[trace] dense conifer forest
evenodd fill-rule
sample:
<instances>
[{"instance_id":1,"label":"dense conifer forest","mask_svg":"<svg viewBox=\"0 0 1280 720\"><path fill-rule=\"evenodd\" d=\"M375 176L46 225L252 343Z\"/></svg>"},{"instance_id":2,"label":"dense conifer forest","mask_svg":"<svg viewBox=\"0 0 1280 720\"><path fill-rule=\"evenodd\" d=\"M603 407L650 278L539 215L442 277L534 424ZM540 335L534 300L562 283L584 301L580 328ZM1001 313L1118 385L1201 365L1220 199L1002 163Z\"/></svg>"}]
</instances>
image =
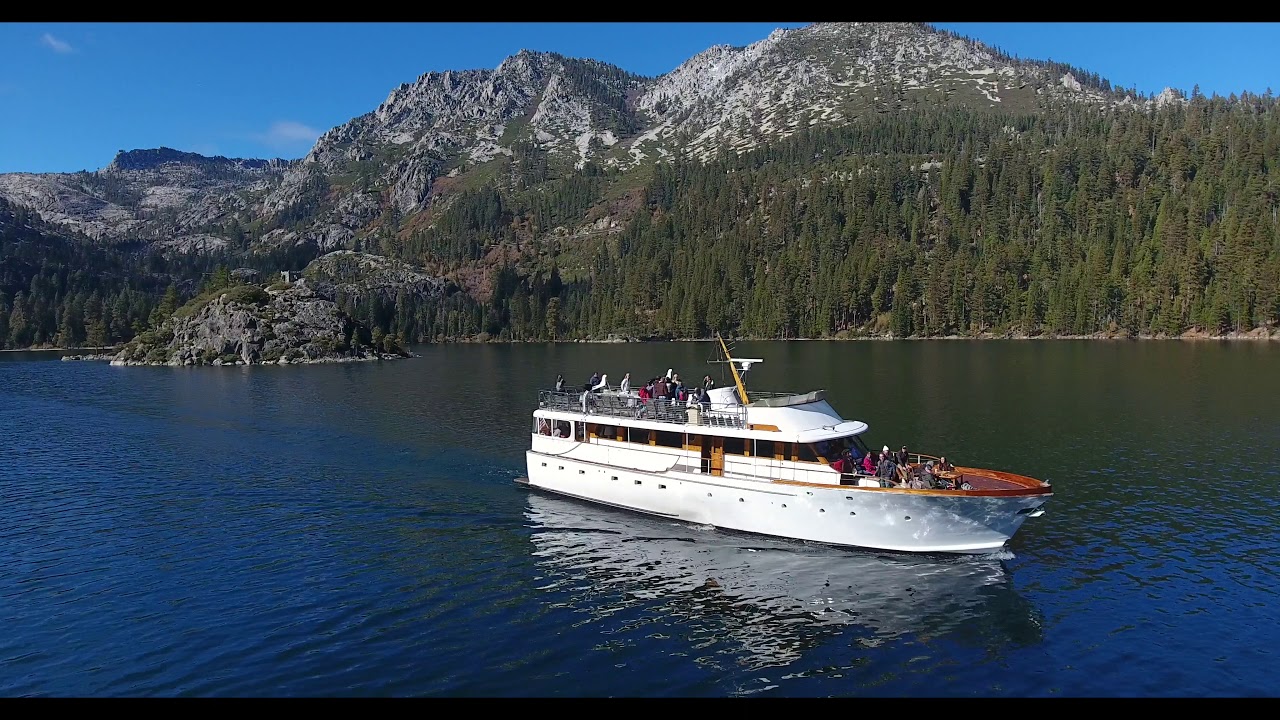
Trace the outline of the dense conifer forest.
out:
<instances>
[{"instance_id":1,"label":"dense conifer forest","mask_svg":"<svg viewBox=\"0 0 1280 720\"><path fill-rule=\"evenodd\" d=\"M1280 320L1280 110L1271 94L1208 98L1195 91L1188 101L1148 110L1106 110L1074 104L1028 116L957 108L872 116L841 127L818 126L743 154L724 151L710 161L668 160L625 172L590 163L579 169L560 169L536 149L522 146L496 180L461 190L424 224L406 217L372 249L459 279L470 292L363 302L346 308L382 331L412 341L475 339L530 341L605 338L697 338L720 332L731 337L778 338L1092 335L1175 336L1195 330L1214 335L1274 327ZM296 270L317 253L304 247L287 256L161 257L138 251L40 237L28 212L5 205L0 242L0 337L6 346L119 343L145 327L153 312L202 291L221 266ZM620 232L573 232L603 216L620 222Z\"/></svg>"},{"instance_id":2,"label":"dense conifer forest","mask_svg":"<svg viewBox=\"0 0 1280 720\"><path fill-rule=\"evenodd\" d=\"M875 118L843 127L819 128L742 155L724 153L712 162L659 163L643 190L643 206L617 235L600 235L571 248L542 236L495 270L491 297L446 334L485 332L500 339L531 340L602 337L609 334L671 338L705 337L714 332L754 338L814 338L891 333L895 336L1108 334L1173 336L1195 329L1218 335L1270 326L1280 320L1280 181L1280 113L1273 97L1207 98L1195 92L1186 106L1171 104L1157 110L1109 112L1077 105L1034 117L952 110ZM513 228L527 221L541 228L579 216L616 180L590 167L527 192L506 194L488 188L459 199L431 231L420 233L402 249L407 260L459 267L480 259L496 245L515 243Z\"/></svg>"}]
</instances>

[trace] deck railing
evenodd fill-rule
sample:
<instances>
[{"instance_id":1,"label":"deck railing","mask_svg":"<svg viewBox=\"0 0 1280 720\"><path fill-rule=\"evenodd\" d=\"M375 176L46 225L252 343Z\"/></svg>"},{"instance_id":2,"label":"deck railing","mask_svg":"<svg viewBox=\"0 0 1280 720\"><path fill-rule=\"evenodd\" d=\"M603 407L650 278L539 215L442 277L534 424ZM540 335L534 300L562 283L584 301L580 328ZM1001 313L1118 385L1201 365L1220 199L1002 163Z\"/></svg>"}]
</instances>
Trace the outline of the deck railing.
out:
<instances>
[{"instance_id":1,"label":"deck railing","mask_svg":"<svg viewBox=\"0 0 1280 720\"><path fill-rule=\"evenodd\" d=\"M747 410L742 405L710 404L697 404L690 406L685 402L661 398L642 399L633 393L624 394L614 391L588 393L584 401L582 392L567 393L544 390L539 393L539 408L618 418L636 419L684 425L732 428L746 428Z\"/></svg>"}]
</instances>

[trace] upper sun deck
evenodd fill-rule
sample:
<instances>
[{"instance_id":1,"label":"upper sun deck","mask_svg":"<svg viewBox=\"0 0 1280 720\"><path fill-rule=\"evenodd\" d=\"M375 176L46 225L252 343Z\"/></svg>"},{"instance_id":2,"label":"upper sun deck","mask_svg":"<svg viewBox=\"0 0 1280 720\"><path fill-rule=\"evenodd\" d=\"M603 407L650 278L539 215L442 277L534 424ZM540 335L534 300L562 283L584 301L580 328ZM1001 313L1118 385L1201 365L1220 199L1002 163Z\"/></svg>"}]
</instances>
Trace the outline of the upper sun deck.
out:
<instances>
[{"instance_id":1,"label":"upper sun deck","mask_svg":"<svg viewBox=\"0 0 1280 720\"><path fill-rule=\"evenodd\" d=\"M844 420L828 403L822 390L805 393L751 392L749 404L741 404L733 387L712 389L710 403L692 404L662 398L642 399L634 392L623 393L613 390L584 394L541 391L539 401L539 412L564 419L579 418L586 416L614 418L616 425L649 428L699 432L705 434L812 442L859 434L867 430L864 422Z\"/></svg>"}]
</instances>

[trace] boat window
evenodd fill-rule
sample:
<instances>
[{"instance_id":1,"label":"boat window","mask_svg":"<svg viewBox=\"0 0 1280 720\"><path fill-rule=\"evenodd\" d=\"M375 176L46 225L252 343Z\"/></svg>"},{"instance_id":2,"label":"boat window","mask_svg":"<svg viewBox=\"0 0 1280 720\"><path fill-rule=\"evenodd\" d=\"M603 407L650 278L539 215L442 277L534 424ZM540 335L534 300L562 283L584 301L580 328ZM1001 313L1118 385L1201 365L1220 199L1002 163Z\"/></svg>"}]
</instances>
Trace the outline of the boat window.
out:
<instances>
[{"instance_id":1,"label":"boat window","mask_svg":"<svg viewBox=\"0 0 1280 720\"><path fill-rule=\"evenodd\" d=\"M815 447L809 443L795 443L796 460L806 462L818 462L818 456Z\"/></svg>"},{"instance_id":2,"label":"boat window","mask_svg":"<svg viewBox=\"0 0 1280 720\"><path fill-rule=\"evenodd\" d=\"M856 441L857 436L846 436L829 441L829 447L824 455L827 460L831 461L839 457L847 450L852 451L857 451L853 454L860 456L865 454Z\"/></svg>"},{"instance_id":3,"label":"boat window","mask_svg":"<svg viewBox=\"0 0 1280 720\"><path fill-rule=\"evenodd\" d=\"M533 432L536 434L547 435L547 436L552 435L551 422L545 418L535 417L534 420Z\"/></svg>"},{"instance_id":4,"label":"boat window","mask_svg":"<svg viewBox=\"0 0 1280 720\"><path fill-rule=\"evenodd\" d=\"M553 435L557 437L568 438L571 434L571 424L567 421L559 420L554 422Z\"/></svg>"},{"instance_id":5,"label":"boat window","mask_svg":"<svg viewBox=\"0 0 1280 720\"><path fill-rule=\"evenodd\" d=\"M680 448L683 448L683 435L680 433L662 431L657 432L656 444L660 446Z\"/></svg>"},{"instance_id":6,"label":"boat window","mask_svg":"<svg viewBox=\"0 0 1280 720\"><path fill-rule=\"evenodd\" d=\"M727 454L734 454L741 455L746 454L747 441L745 439L736 437L725 437L723 442L724 444L724 452Z\"/></svg>"},{"instance_id":7,"label":"boat window","mask_svg":"<svg viewBox=\"0 0 1280 720\"><path fill-rule=\"evenodd\" d=\"M755 454L757 457L772 458L775 453L775 441L769 440L755 440Z\"/></svg>"},{"instance_id":8,"label":"boat window","mask_svg":"<svg viewBox=\"0 0 1280 720\"><path fill-rule=\"evenodd\" d=\"M582 442L586 441L586 423L575 423L577 431L577 441Z\"/></svg>"}]
</instances>

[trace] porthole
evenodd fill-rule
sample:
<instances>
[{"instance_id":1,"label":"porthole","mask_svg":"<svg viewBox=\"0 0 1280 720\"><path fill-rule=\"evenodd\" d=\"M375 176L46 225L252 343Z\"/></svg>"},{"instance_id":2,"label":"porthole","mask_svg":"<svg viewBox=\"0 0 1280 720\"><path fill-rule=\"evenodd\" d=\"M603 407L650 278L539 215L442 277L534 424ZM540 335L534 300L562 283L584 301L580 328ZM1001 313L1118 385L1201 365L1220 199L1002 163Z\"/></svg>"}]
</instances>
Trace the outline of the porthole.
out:
<instances>
[{"instance_id":1,"label":"porthole","mask_svg":"<svg viewBox=\"0 0 1280 720\"><path fill-rule=\"evenodd\" d=\"M909 521L912 518L909 516L905 516L904 519Z\"/></svg>"},{"instance_id":2,"label":"porthole","mask_svg":"<svg viewBox=\"0 0 1280 720\"><path fill-rule=\"evenodd\" d=\"M611 480L616 481L619 479L618 476L611 476Z\"/></svg>"},{"instance_id":3,"label":"porthole","mask_svg":"<svg viewBox=\"0 0 1280 720\"><path fill-rule=\"evenodd\" d=\"M739 498L739 502L745 502L743 498Z\"/></svg>"},{"instance_id":4,"label":"porthole","mask_svg":"<svg viewBox=\"0 0 1280 720\"><path fill-rule=\"evenodd\" d=\"M636 485L641 485L642 483L643 482L639 480L635 480L634 483Z\"/></svg>"},{"instance_id":5,"label":"porthole","mask_svg":"<svg viewBox=\"0 0 1280 720\"><path fill-rule=\"evenodd\" d=\"M578 471L580 475L585 474L585 470L581 469L578 470L580 471Z\"/></svg>"},{"instance_id":6,"label":"porthole","mask_svg":"<svg viewBox=\"0 0 1280 720\"><path fill-rule=\"evenodd\" d=\"M781 505L782 508L786 508L788 506L785 503Z\"/></svg>"},{"instance_id":7,"label":"porthole","mask_svg":"<svg viewBox=\"0 0 1280 720\"><path fill-rule=\"evenodd\" d=\"M851 511L849 513L850 516L855 516L857 512Z\"/></svg>"},{"instance_id":8,"label":"porthole","mask_svg":"<svg viewBox=\"0 0 1280 720\"><path fill-rule=\"evenodd\" d=\"M658 485L659 489L666 489L667 486L664 484L660 484Z\"/></svg>"},{"instance_id":9,"label":"porthole","mask_svg":"<svg viewBox=\"0 0 1280 720\"><path fill-rule=\"evenodd\" d=\"M825 513L825 509L820 508L819 511L821 513Z\"/></svg>"},{"instance_id":10,"label":"porthole","mask_svg":"<svg viewBox=\"0 0 1280 720\"><path fill-rule=\"evenodd\" d=\"M560 470L564 470L564 466L558 466L559 471Z\"/></svg>"},{"instance_id":11,"label":"porthole","mask_svg":"<svg viewBox=\"0 0 1280 720\"><path fill-rule=\"evenodd\" d=\"M542 467L546 467L547 465L547 463L546 462L542 462L541 465Z\"/></svg>"}]
</instances>

